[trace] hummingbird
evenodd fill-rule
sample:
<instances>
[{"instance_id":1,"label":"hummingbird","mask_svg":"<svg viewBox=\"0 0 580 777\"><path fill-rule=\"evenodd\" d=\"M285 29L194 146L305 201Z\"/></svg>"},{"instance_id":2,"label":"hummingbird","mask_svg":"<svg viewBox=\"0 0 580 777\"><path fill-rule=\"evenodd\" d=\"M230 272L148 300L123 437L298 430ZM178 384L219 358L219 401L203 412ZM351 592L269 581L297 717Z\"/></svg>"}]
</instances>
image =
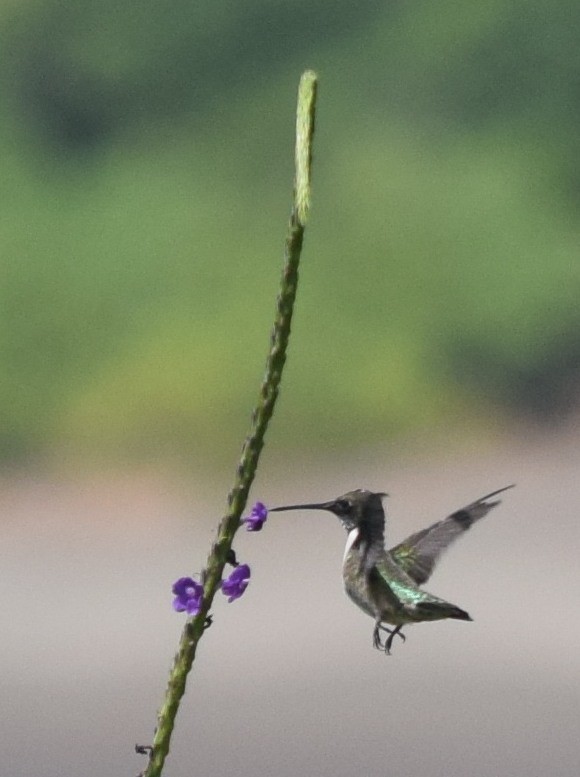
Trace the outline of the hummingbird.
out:
<instances>
[{"instance_id":1,"label":"hummingbird","mask_svg":"<svg viewBox=\"0 0 580 777\"><path fill-rule=\"evenodd\" d=\"M501 502L493 498L514 486L509 485L489 494L454 512L447 517L412 535L388 551L384 546L385 512L382 500L389 494L361 489L351 491L333 500L321 503L293 505L271 508L269 512L295 510L325 510L337 516L346 530L348 535L344 554L342 574L346 593L357 606L374 619L373 646L389 654L396 634L406 641L401 629L407 624L451 618L468 621L473 620L465 610L426 591L420 587L429 579L441 554L450 544ZM389 635L383 643L381 631Z\"/></svg>"}]
</instances>

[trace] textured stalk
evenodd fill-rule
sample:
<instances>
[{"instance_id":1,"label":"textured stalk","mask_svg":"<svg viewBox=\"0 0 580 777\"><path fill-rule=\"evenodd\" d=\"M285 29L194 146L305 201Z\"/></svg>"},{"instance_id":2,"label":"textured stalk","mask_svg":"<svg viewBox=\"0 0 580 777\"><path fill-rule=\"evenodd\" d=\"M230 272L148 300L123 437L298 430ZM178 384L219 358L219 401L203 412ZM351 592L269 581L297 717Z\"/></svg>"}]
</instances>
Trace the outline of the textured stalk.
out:
<instances>
[{"instance_id":1,"label":"textured stalk","mask_svg":"<svg viewBox=\"0 0 580 777\"><path fill-rule=\"evenodd\" d=\"M258 400L252 415L250 431L244 443L233 486L228 496L228 509L218 527L217 538L210 551L203 575L204 593L203 606L200 612L186 622L170 674L164 701L159 711L156 731L143 777L159 777L162 773L180 703L185 692L187 679L196 655L197 646L204 632L204 626L223 575L223 571L256 473L266 431L274 410L286 358L298 281L298 268L310 201L310 185L317 79L313 71L306 71L301 77L298 94L296 133L294 199L285 243L284 266L265 374L261 387Z\"/></svg>"}]
</instances>

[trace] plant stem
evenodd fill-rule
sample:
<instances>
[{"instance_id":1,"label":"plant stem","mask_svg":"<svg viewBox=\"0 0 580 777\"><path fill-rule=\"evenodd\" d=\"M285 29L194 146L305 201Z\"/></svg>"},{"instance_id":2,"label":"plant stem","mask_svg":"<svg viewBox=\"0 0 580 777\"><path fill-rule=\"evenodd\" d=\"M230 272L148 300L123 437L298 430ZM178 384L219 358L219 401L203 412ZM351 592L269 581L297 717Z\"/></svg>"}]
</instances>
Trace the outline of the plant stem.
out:
<instances>
[{"instance_id":1,"label":"plant stem","mask_svg":"<svg viewBox=\"0 0 580 777\"><path fill-rule=\"evenodd\" d=\"M204 591L203 605L200 612L186 622L170 674L164 701L158 713L157 726L147 767L142 777L160 777L169 749L177 712L186 688L186 684L215 594L219 587L229 552L256 473L266 431L274 410L286 358L298 281L298 268L310 202L310 186L317 80L315 73L306 70L301 77L298 94L296 135L294 200L285 243L284 264L265 375L261 386L258 400L252 415L250 431L244 443L233 486L228 496L228 508L218 527L217 538L210 551L203 575Z\"/></svg>"}]
</instances>

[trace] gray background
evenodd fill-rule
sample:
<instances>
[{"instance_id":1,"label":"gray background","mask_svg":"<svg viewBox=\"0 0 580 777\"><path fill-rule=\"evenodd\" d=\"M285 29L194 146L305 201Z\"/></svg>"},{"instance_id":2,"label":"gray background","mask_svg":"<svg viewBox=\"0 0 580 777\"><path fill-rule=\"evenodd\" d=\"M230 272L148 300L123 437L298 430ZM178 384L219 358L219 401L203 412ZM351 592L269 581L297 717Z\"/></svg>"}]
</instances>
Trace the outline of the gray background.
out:
<instances>
[{"instance_id":1,"label":"gray background","mask_svg":"<svg viewBox=\"0 0 580 777\"><path fill-rule=\"evenodd\" d=\"M273 505L335 496L355 486L390 491L388 537L393 542L491 490L516 481L500 506L448 552L427 588L469 610L474 623L446 622L413 626L388 659L371 648L372 622L345 598L339 577L345 532L331 515L299 513L272 517L261 534L240 533L235 545L240 559L251 564L253 577L245 597L229 606L220 595L214 607L215 623L202 641L181 713L166 774L170 777L190 775L364 775L574 776L578 774L580 693L578 583L580 434L574 431L555 437L527 435L465 449L452 440L426 458L411 447L350 453L337 461L274 462L268 454L253 496ZM170 608L172 580L202 567L221 511L229 478L180 481L141 471L119 478L103 476L77 481L6 477L0 490L0 507L4 516L2 610L6 622L0 642L2 673L1 773L7 776L136 775L146 761L132 752L135 743L149 743L183 620Z\"/></svg>"}]
</instances>

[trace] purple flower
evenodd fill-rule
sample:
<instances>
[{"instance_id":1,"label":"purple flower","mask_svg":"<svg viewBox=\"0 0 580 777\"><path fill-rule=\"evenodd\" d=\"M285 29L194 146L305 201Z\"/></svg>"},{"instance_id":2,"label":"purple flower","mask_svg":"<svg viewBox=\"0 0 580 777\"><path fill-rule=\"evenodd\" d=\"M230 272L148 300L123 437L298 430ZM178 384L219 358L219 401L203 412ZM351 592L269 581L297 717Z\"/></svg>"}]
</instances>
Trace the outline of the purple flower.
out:
<instances>
[{"instance_id":1,"label":"purple flower","mask_svg":"<svg viewBox=\"0 0 580 777\"><path fill-rule=\"evenodd\" d=\"M254 505L249 516L244 518L242 522L246 524L247 531L260 531L262 528L267 518L268 510L264 504L258 501Z\"/></svg>"},{"instance_id":2,"label":"purple flower","mask_svg":"<svg viewBox=\"0 0 580 777\"><path fill-rule=\"evenodd\" d=\"M250 568L247 564L243 564L236 567L229 577L221 582L222 593L228 597L228 603L242 596L247 587L251 573Z\"/></svg>"},{"instance_id":3,"label":"purple flower","mask_svg":"<svg viewBox=\"0 0 580 777\"><path fill-rule=\"evenodd\" d=\"M195 615L200 611L203 601L203 586L189 577L184 577L177 580L174 584L172 590L175 595L173 602L173 608L178 612L186 611L190 615Z\"/></svg>"}]
</instances>

